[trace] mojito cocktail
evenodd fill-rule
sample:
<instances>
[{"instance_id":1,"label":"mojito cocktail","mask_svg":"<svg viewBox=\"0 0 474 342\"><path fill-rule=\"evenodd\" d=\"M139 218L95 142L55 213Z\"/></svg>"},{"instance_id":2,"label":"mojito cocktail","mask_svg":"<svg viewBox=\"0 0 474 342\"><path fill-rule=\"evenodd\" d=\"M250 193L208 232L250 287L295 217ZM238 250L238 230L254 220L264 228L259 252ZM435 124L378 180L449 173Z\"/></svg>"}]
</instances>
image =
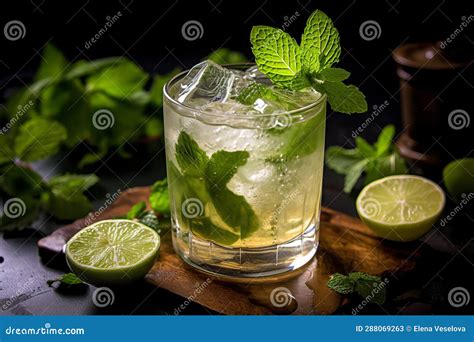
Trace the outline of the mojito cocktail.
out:
<instances>
[{"instance_id":1,"label":"mojito cocktail","mask_svg":"<svg viewBox=\"0 0 474 342\"><path fill-rule=\"evenodd\" d=\"M278 89L254 66L235 66L225 67L206 61L179 75L169 82L165 88L164 115L168 179L170 195L174 250L188 263L202 270L223 275L246 277L272 275L297 268L311 259L317 249L323 169L326 104L326 97L311 88L297 91Z\"/></svg>"}]
</instances>

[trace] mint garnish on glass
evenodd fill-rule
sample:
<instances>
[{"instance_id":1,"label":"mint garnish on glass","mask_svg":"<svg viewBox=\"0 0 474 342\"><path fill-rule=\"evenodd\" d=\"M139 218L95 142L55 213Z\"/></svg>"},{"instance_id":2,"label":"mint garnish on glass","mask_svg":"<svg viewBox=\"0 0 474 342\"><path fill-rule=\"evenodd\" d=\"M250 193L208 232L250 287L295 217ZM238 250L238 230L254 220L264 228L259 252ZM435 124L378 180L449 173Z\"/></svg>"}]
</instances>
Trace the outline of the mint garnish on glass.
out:
<instances>
[{"instance_id":1,"label":"mint garnish on glass","mask_svg":"<svg viewBox=\"0 0 474 342\"><path fill-rule=\"evenodd\" d=\"M254 26L251 33L252 50L255 56L255 60L258 67L277 87L293 90L298 90L309 87L313 87L317 91L326 95L333 110L344 113L361 113L367 111L367 105L364 94L354 85L347 85L343 82L349 77L350 73L344 69L331 67L339 61L341 50L339 39L339 34L332 21L326 14L317 9L308 20L301 41L300 45L287 33L279 29L266 26Z\"/></svg>"}]
</instances>

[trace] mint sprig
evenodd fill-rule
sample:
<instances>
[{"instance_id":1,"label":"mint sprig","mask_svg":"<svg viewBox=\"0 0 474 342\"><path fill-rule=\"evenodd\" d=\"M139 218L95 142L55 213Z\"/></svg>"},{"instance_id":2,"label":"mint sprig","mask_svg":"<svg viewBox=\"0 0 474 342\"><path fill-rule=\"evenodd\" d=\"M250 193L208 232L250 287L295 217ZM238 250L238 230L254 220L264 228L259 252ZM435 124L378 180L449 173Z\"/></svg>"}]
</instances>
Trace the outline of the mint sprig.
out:
<instances>
[{"instance_id":1,"label":"mint sprig","mask_svg":"<svg viewBox=\"0 0 474 342\"><path fill-rule=\"evenodd\" d=\"M253 26L250 37L256 63L260 71L267 75L276 86L294 90L298 90L310 86L322 93L327 94L329 102L333 110L345 113L361 113L367 111L367 105L364 94L354 85L347 85L342 82L350 76L349 72L339 68L332 68L333 65L339 61L341 50L339 39L339 34L332 21L326 14L318 10L309 17L300 45L287 33L279 29L266 26Z\"/></svg>"},{"instance_id":2,"label":"mint sprig","mask_svg":"<svg viewBox=\"0 0 474 342\"><path fill-rule=\"evenodd\" d=\"M331 169L345 176L344 192L350 193L359 178L365 173L365 185L377 179L387 176L407 173L407 168L406 163L401 157L392 141L395 134L395 126L389 125L383 129L374 145L370 145L366 140L359 136L355 138L356 147L353 149L345 149L339 146L332 146L327 149L326 154L326 165Z\"/></svg>"},{"instance_id":3,"label":"mint sprig","mask_svg":"<svg viewBox=\"0 0 474 342\"><path fill-rule=\"evenodd\" d=\"M383 304L386 298L386 284L380 277L361 272L353 272L346 276L337 272L331 276L327 284L329 288L340 294L347 295L347 294L356 293L365 300L372 303Z\"/></svg>"}]
</instances>

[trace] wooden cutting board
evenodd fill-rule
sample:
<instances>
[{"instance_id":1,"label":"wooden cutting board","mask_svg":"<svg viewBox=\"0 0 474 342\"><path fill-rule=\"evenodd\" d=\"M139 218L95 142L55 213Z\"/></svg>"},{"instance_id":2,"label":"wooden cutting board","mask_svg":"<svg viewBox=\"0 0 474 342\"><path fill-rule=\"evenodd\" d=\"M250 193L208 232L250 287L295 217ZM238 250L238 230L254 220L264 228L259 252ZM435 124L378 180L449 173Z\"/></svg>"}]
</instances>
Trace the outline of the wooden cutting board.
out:
<instances>
[{"instance_id":1,"label":"wooden cutting board","mask_svg":"<svg viewBox=\"0 0 474 342\"><path fill-rule=\"evenodd\" d=\"M304 267L290 274L256 280L234 281L219 279L196 271L183 262L173 251L170 230L163 234L159 258L146 277L146 281L183 297L183 308L191 300L209 309L222 314L240 315L255 314L329 314L335 312L347 300L326 287L330 275L336 272L344 273L359 271L388 277L395 274L414 271L420 255L417 244L403 244L380 241L360 220L324 207L321 216L320 245L316 257ZM58 229L38 242L39 252L44 262L50 262L54 259L64 259L63 246L74 234L84 227L87 218L89 223L99 220L112 218L125 214L133 204L143 200L147 201L150 191L148 187L140 187L127 190L111 205L104 211L95 217L91 215ZM178 307L176 313L183 309Z\"/></svg>"}]
</instances>

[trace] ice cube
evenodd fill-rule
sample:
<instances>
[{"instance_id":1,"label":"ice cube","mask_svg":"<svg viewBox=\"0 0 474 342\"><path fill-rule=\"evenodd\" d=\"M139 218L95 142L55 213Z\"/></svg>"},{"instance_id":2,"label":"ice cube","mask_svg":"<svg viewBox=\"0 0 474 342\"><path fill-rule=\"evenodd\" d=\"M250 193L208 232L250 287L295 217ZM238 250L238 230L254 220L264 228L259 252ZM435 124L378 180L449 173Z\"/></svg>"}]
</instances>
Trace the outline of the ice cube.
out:
<instances>
[{"instance_id":1,"label":"ice cube","mask_svg":"<svg viewBox=\"0 0 474 342\"><path fill-rule=\"evenodd\" d=\"M198 99L200 103L207 102L225 102L231 94L234 83L236 77L235 73L211 61L207 60L195 65L181 81L180 88L178 91L176 99L181 103L188 103Z\"/></svg>"}]
</instances>

